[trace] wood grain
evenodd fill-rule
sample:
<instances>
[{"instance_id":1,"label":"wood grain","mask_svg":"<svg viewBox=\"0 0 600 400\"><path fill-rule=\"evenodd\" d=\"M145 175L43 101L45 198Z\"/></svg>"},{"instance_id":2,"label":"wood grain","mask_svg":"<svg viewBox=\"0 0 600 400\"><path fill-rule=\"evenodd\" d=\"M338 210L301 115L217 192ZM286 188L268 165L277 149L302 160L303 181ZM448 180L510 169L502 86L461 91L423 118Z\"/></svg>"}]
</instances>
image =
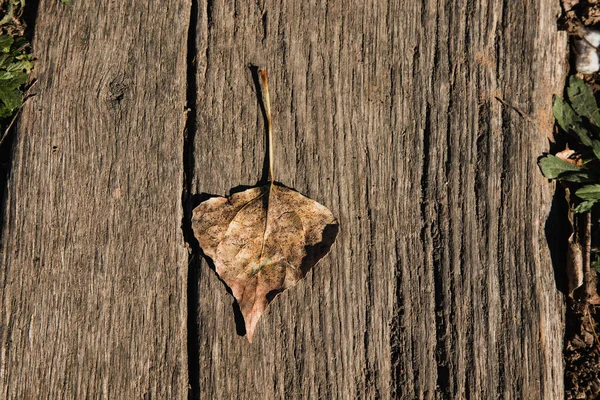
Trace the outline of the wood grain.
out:
<instances>
[{"instance_id":1,"label":"wood grain","mask_svg":"<svg viewBox=\"0 0 600 400\"><path fill-rule=\"evenodd\" d=\"M513 398L550 399L563 397L562 333L564 305L555 280L545 227L554 187L541 177L535 163L552 131L551 96L562 89L567 55L565 35L556 32L557 3L542 1L406 1L296 2L292 1L228 2L220 0L91 4L82 1L69 8L55 1L42 0L35 24L38 94L26 104L17 129L2 225L0 289L0 389L2 398L187 398L188 359L192 370L190 383L195 398ZM237 334L233 299L191 240L188 221L193 205L210 194L226 195L232 187L255 184L262 175L265 150L264 125L249 63L266 66L270 74L274 126L276 179L330 208L340 221L340 232L330 254L299 285L279 296L260 320L252 345ZM186 292L188 260L197 275L197 290ZM188 299L199 301L186 328ZM187 135L184 128L186 100L191 109ZM188 258L183 238L189 239L194 253Z\"/></svg>"},{"instance_id":2,"label":"wood grain","mask_svg":"<svg viewBox=\"0 0 600 400\"><path fill-rule=\"evenodd\" d=\"M563 300L556 287L544 228L554 188L537 172L536 157L547 148L552 128L551 95L561 91L565 71L566 37L555 30L558 2L537 1L383 1L319 2L269 1L248 3L207 0L198 2L195 69L196 97L192 192L202 199L208 194L226 195L232 187L255 184L262 174L265 145L264 128L249 62L269 69L274 123L276 179L330 208L340 221L340 233L331 253L300 284L278 297L262 317L251 345L237 334L231 296L205 261L198 263L198 398L560 398L563 394L562 358Z\"/></svg>"},{"instance_id":3,"label":"wood grain","mask_svg":"<svg viewBox=\"0 0 600 400\"><path fill-rule=\"evenodd\" d=\"M182 215L183 148L186 96L186 53L190 6L188 1L89 2L76 0L71 8L57 1L43 0L38 8L33 46L36 57L37 95L26 104L17 129L2 232L1 256L0 395L1 399L84 398L130 399L145 398L174 399L187 397L186 304L187 254L180 228Z\"/></svg>"}]
</instances>

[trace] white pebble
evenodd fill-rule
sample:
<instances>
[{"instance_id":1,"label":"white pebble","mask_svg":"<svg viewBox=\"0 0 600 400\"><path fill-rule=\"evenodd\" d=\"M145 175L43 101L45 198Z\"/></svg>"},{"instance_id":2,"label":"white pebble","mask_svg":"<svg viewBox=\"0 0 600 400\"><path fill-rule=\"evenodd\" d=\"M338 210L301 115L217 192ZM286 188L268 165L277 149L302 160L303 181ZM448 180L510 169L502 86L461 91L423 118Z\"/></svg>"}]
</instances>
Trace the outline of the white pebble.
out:
<instances>
[{"instance_id":1,"label":"white pebble","mask_svg":"<svg viewBox=\"0 0 600 400\"><path fill-rule=\"evenodd\" d=\"M600 46L600 32L586 29L584 29L584 39L578 39L574 40L574 44L576 56L576 70L581 73L586 74L591 74L600 70L600 58L598 54L597 47Z\"/></svg>"}]
</instances>

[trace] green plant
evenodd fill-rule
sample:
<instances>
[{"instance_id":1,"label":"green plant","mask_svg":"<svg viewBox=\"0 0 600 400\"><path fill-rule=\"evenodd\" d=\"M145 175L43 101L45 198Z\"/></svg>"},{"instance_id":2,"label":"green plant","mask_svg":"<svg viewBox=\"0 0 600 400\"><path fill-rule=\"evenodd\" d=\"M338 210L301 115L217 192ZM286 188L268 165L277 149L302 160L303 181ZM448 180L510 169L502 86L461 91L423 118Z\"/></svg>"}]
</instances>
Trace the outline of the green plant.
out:
<instances>
[{"instance_id":1,"label":"green plant","mask_svg":"<svg viewBox=\"0 0 600 400\"><path fill-rule=\"evenodd\" d=\"M24 36L25 26L22 20L22 16L25 6L25 0L0 0L0 15L3 15L0 19L0 34L7 34L14 37Z\"/></svg>"},{"instance_id":2,"label":"green plant","mask_svg":"<svg viewBox=\"0 0 600 400\"><path fill-rule=\"evenodd\" d=\"M559 128L558 138L565 142L565 149L555 154L545 154L538 159L538 164L543 175L550 179L555 179L567 185L572 193L571 200L572 209L576 213L590 212L594 206L600 202L600 112L591 89L583 80L575 76L571 76L568 83L566 100L555 95L553 102L553 113Z\"/></svg>"},{"instance_id":3,"label":"green plant","mask_svg":"<svg viewBox=\"0 0 600 400\"><path fill-rule=\"evenodd\" d=\"M15 38L9 35L0 35L0 120L11 117L16 110L22 105L24 96L23 87L27 81L30 73L33 68L33 59L32 55L28 53L28 43L26 39L22 37Z\"/></svg>"},{"instance_id":4,"label":"green plant","mask_svg":"<svg viewBox=\"0 0 600 400\"><path fill-rule=\"evenodd\" d=\"M29 45L24 36L26 26L22 19L26 0L0 0L0 134L1 132L0 145L8 129L11 125L11 119L21 106L25 95L23 88L33 67L33 58L29 50Z\"/></svg>"}]
</instances>

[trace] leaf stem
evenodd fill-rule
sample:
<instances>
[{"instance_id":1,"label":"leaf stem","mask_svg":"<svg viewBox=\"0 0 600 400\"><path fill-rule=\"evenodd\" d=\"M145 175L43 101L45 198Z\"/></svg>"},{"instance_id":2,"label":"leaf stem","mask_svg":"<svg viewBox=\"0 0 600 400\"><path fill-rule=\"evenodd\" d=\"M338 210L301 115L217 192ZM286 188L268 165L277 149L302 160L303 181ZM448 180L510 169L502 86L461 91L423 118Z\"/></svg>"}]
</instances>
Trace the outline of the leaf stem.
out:
<instances>
[{"instance_id":1,"label":"leaf stem","mask_svg":"<svg viewBox=\"0 0 600 400\"><path fill-rule=\"evenodd\" d=\"M260 68L258 71L262 82L261 87L261 94L265 108L266 115L267 121L268 148L269 164L269 180L272 184L274 183L273 166L273 154L272 125L270 103L267 74L266 70L264 68Z\"/></svg>"}]
</instances>

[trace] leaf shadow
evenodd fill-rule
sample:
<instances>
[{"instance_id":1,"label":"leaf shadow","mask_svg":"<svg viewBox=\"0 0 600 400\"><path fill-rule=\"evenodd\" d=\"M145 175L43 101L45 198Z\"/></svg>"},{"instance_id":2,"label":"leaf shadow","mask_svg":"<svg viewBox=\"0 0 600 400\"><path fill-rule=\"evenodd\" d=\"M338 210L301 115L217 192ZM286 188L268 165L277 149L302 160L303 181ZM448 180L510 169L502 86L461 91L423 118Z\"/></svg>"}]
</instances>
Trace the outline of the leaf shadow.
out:
<instances>
[{"instance_id":1,"label":"leaf shadow","mask_svg":"<svg viewBox=\"0 0 600 400\"><path fill-rule=\"evenodd\" d=\"M309 270L313 268L324 256L328 254L336 238L339 231L339 224L329 224L324 227L322 235L322 241L315 245L309 246L305 246L306 251L306 255L302 260L301 268L303 276L306 276Z\"/></svg>"},{"instance_id":2,"label":"leaf shadow","mask_svg":"<svg viewBox=\"0 0 600 400\"><path fill-rule=\"evenodd\" d=\"M256 185L239 185L234 187L230 189L229 196L238 193L257 187L264 186L259 183L258 181Z\"/></svg>"},{"instance_id":3,"label":"leaf shadow","mask_svg":"<svg viewBox=\"0 0 600 400\"><path fill-rule=\"evenodd\" d=\"M269 147L269 138L268 129L266 107L265 109L264 99L262 98L262 94L258 71L260 67L249 63L248 68L250 69L256 93L257 99L263 117L264 137L265 135L264 146L264 152L265 156L263 161L263 165L261 177L255 186L259 186L266 185L269 181L269 162L270 164L268 145Z\"/></svg>"},{"instance_id":4,"label":"leaf shadow","mask_svg":"<svg viewBox=\"0 0 600 400\"><path fill-rule=\"evenodd\" d=\"M566 268L567 263L568 243L568 239L572 230L568 218L568 205L565 195L565 190L560 183L557 183L550 210L544 226L544 230L552 264L554 278L556 287L562 294L567 294L568 290L568 280Z\"/></svg>"}]
</instances>

